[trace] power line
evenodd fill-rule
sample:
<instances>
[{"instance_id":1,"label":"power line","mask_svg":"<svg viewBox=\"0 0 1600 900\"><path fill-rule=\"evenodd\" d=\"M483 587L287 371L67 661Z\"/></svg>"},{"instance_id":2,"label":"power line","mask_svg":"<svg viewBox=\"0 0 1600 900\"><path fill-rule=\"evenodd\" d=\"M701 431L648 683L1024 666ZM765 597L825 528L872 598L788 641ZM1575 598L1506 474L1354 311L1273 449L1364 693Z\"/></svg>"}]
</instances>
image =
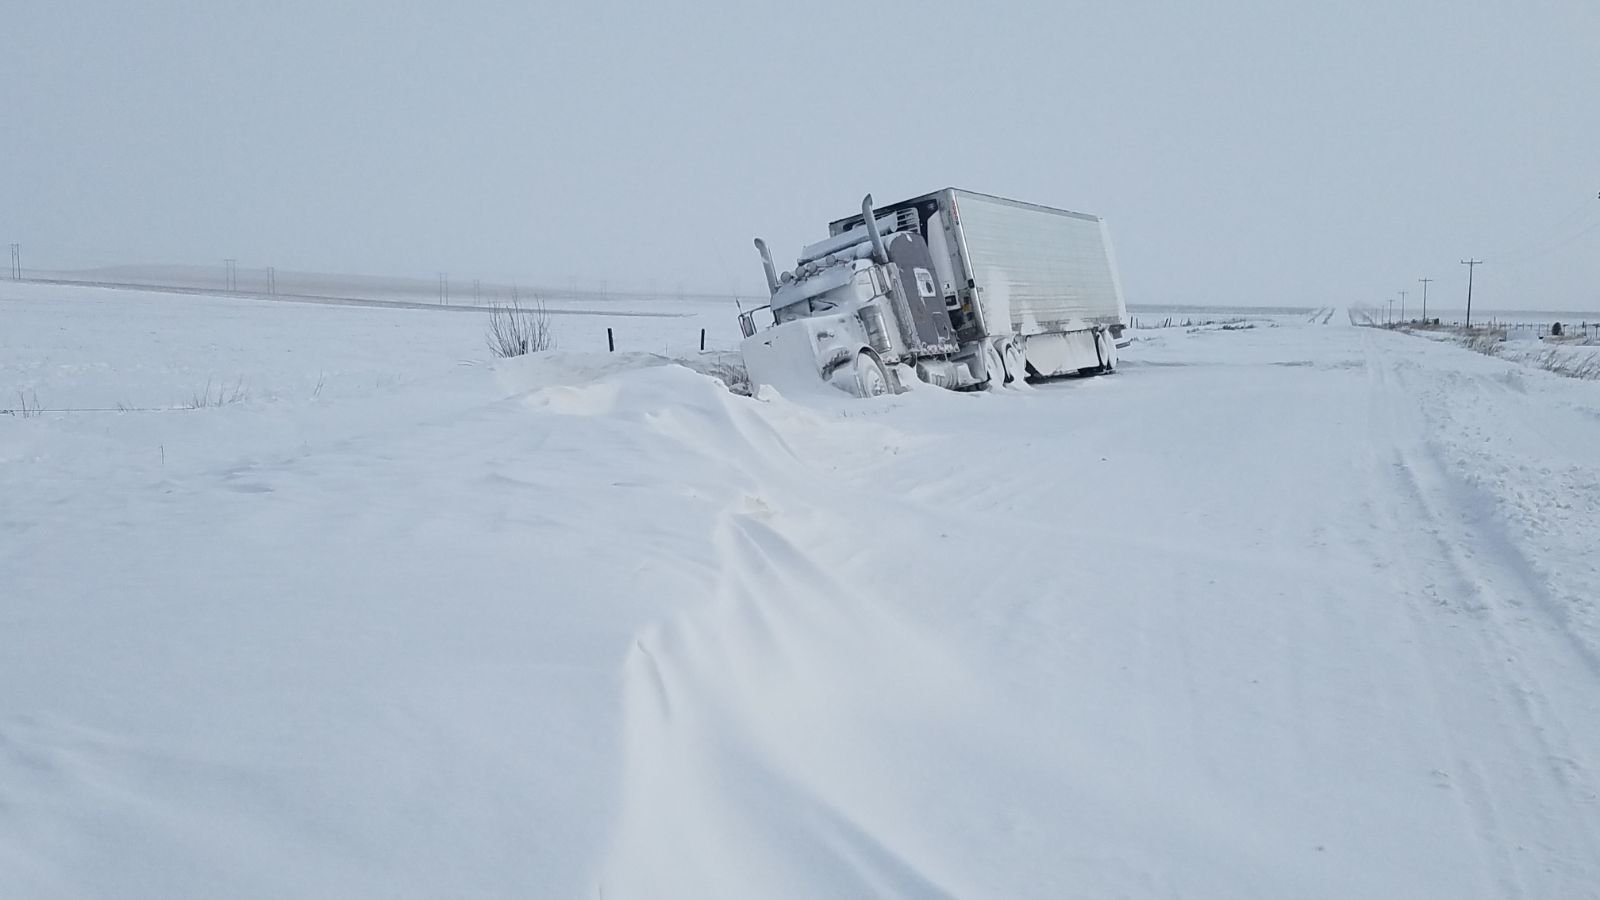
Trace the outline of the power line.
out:
<instances>
[{"instance_id":1,"label":"power line","mask_svg":"<svg viewBox=\"0 0 1600 900\"><path fill-rule=\"evenodd\" d=\"M1567 248L1588 235L1600 230L1600 221L1596 221L1589 224L1580 230L1542 245L1502 258L1502 262L1508 261L1512 264L1526 263L1544 256L1550 253Z\"/></svg>"},{"instance_id":2,"label":"power line","mask_svg":"<svg viewBox=\"0 0 1600 900\"><path fill-rule=\"evenodd\" d=\"M1553 245L1563 245L1575 237L1587 233L1600 223L1593 218L1597 208L1590 200L1586 199L1567 214L1550 222L1543 229L1530 232L1536 238L1493 253L1499 262L1503 263L1510 259L1520 260L1526 257L1541 255L1551 249ZM1568 230L1575 226L1579 229L1576 233Z\"/></svg>"},{"instance_id":3,"label":"power line","mask_svg":"<svg viewBox=\"0 0 1600 900\"><path fill-rule=\"evenodd\" d=\"M1482 264L1483 260L1473 259L1461 260L1461 264L1469 266L1469 282L1467 298L1466 319L1465 327L1470 329L1471 325L1470 317L1471 313L1473 274L1476 266Z\"/></svg>"}]
</instances>

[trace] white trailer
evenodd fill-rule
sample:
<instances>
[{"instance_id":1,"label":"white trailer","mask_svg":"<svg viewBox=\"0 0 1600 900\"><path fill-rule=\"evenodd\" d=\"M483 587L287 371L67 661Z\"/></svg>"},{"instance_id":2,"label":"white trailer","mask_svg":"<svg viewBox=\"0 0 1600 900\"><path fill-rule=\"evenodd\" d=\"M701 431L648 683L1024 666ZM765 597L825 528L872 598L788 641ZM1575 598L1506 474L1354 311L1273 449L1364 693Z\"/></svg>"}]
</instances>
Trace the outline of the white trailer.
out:
<instances>
[{"instance_id":1,"label":"white trailer","mask_svg":"<svg viewBox=\"0 0 1600 900\"><path fill-rule=\"evenodd\" d=\"M744 356L754 382L780 384L795 377L818 377L862 395L891 391L908 376L953 389L989 388L1019 379L1113 372L1125 325L1126 310L1104 221L1095 216L949 188L879 208L865 197L861 214L831 222L829 238L803 249L793 270L779 276L763 241L757 240L769 282L771 304L741 316ZM755 317L770 309L772 324L761 330Z\"/></svg>"}]
</instances>

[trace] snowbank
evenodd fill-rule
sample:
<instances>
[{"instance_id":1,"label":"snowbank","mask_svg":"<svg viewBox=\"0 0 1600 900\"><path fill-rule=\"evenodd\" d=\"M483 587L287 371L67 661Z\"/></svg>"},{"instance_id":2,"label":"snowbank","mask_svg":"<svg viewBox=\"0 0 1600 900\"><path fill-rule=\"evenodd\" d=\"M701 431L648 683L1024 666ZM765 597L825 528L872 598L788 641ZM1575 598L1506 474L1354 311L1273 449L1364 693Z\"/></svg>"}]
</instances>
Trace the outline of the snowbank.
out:
<instances>
[{"instance_id":1,"label":"snowbank","mask_svg":"<svg viewBox=\"0 0 1600 900\"><path fill-rule=\"evenodd\" d=\"M9 349L0 386L65 397L159 396L226 362L261 392L224 407L155 414L0 416L0 885L16 897L553 896L563 897L1066 896L1581 896L1600 880L1597 631L1600 410L1590 384L1529 374L1512 385L1505 363L1398 334L1315 323L1139 340L1117 375L972 396L922 389L887 398L735 396L682 341L656 354L569 352L495 363L459 352L482 337L418 312L363 309L347 322L316 306L282 318L225 304L119 309L116 328L98 331L105 308L77 297L26 315L0 304Z\"/></svg>"}]
</instances>

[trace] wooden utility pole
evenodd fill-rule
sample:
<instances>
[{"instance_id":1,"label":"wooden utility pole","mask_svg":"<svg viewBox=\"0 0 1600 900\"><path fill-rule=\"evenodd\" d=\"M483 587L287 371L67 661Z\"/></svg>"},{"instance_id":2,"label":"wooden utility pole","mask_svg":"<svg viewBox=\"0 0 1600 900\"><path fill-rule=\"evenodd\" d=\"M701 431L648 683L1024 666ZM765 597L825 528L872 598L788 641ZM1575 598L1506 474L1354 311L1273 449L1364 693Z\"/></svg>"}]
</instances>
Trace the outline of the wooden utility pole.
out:
<instances>
[{"instance_id":1,"label":"wooden utility pole","mask_svg":"<svg viewBox=\"0 0 1600 900\"><path fill-rule=\"evenodd\" d=\"M1466 326L1469 330L1471 326L1471 310L1472 296L1473 274L1476 266L1482 264L1482 260L1475 259L1461 260L1461 264L1469 266L1469 284L1467 297Z\"/></svg>"},{"instance_id":2,"label":"wooden utility pole","mask_svg":"<svg viewBox=\"0 0 1600 900\"><path fill-rule=\"evenodd\" d=\"M1417 280L1423 285L1422 298L1422 317L1424 326L1428 324L1428 319L1426 313L1426 302L1428 285L1433 279L1424 277Z\"/></svg>"}]
</instances>

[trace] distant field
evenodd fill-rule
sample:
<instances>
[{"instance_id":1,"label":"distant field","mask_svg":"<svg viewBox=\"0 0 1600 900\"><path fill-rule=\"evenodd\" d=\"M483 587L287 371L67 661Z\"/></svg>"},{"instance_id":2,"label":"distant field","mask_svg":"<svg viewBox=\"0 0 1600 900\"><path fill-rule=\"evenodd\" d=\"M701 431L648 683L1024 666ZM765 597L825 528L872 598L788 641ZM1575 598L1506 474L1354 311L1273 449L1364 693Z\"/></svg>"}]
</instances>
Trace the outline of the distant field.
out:
<instances>
[{"instance_id":1,"label":"distant field","mask_svg":"<svg viewBox=\"0 0 1600 900\"><path fill-rule=\"evenodd\" d=\"M1134 329L1152 329L1237 324L1300 324L1312 319L1320 322L1333 310L1329 307L1322 308L1210 306L1152 305L1129 305L1128 310L1128 324Z\"/></svg>"},{"instance_id":2,"label":"distant field","mask_svg":"<svg viewBox=\"0 0 1600 900\"><path fill-rule=\"evenodd\" d=\"M487 362L488 312L465 308L446 313L436 308L375 308L364 303L338 303L68 286L0 281L0 332L9 338L0 361L0 410L18 405L18 393L49 408L182 406L198 393L237 385L255 400L360 393L394 382L439 377L465 363ZM550 319L556 347L564 351L606 351L609 333L617 351L680 355L696 352L704 328L707 350L730 349L740 340L734 305L688 300L657 305L655 315L639 315L640 303L617 303L600 312L571 311Z\"/></svg>"},{"instance_id":3,"label":"distant field","mask_svg":"<svg viewBox=\"0 0 1600 900\"><path fill-rule=\"evenodd\" d=\"M1127 307L1130 315L1147 316L1165 315L1194 317L1201 316L1212 317L1226 315L1242 317L1302 316L1308 316L1316 307L1310 306L1254 307L1250 306L1224 306L1165 304L1131 304Z\"/></svg>"},{"instance_id":4,"label":"distant field","mask_svg":"<svg viewBox=\"0 0 1600 900\"><path fill-rule=\"evenodd\" d=\"M253 267L235 267L231 273L223 266L163 266L116 266L69 270L26 270L27 281L83 286L153 288L220 295L270 296L444 306L489 306L519 298L525 302L535 298L554 308L573 306L587 308L627 306L636 314L648 313L667 305L686 302L718 302L733 308L736 301L759 305L764 299L672 287L658 290L614 290L570 283L566 286L443 276L434 278L303 272Z\"/></svg>"},{"instance_id":5,"label":"distant field","mask_svg":"<svg viewBox=\"0 0 1600 900\"><path fill-rule=\"evenodd\" d=\"M1473 309L1473 324L1526 323L1548 325L1554 322L1577 324L1587 323L1592 325L1600 321L1600 310L1580 311L1531 311L1483 310ZM1439 318L1445 322L1460 322L1465 320L1465 310L1453 310L1435 311L1430 309L1429 318Z\"/></svg>"},{"instance_id":6,"label":"distant field","mask_svg":"<svg viewBox=\"0 0 1600 900\"><path fill-rule=\"evenodd\" d=\"M1256 307L1219 305L1129 304L1129 316L1147 320L1169 317L1180 319L1212 319L1231 317L1248 319L1307 316L1316 311L1316 307ZM1513 323L1548 324L1555 322L1583 324L1600 322L1600 308L1586 310L1519 310L1481 309L1474 307L1473 324ZM1440 318L1445 324L1465 322L1465 309L1429 306L1429 318ZM1381 323L1388 309L1369 305L1352 304L1352 308L1366 309ZM1408 305L1404 312L1406 318L1421 318L1421 306ZM1402 316L1398 305L1393 312L1396 319Z\"/></svg>"},{"instance_id":7,"label":"distant field","mask_svg":"<svg viewBox=\"0 0 1600 900\"><path fill-rule=\"evenodd\" d=\"M1541 324L1547 326L1554 322L1583 324L1600 322L1600 310L1516 310L1482 309L1475 307L1472 314L1473 325L1512 324ZM1460 308L1439 308L1429 304L1428 319L1438 318L1444 324L1464 324L1466 319L1465 310ZM1369 311L1377 321L1382 322L1389 311L1373 306L1359 307ZM1408 305L1404 319L1421 319L1421 307ZM1397 320L1403 318L1397 305L1392 315Z\"/></svg>"}]
</instances>

